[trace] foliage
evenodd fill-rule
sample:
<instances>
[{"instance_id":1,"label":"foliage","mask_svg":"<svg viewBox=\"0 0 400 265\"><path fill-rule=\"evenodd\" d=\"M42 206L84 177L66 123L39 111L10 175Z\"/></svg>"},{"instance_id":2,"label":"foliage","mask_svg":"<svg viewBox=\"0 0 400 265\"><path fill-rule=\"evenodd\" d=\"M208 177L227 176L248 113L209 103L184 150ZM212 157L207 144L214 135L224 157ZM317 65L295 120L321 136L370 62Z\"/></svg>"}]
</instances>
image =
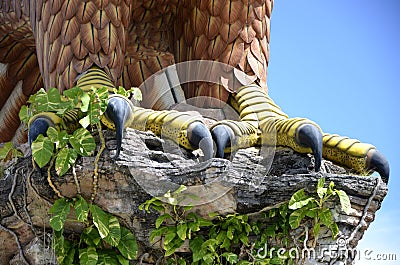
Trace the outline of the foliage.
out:
<instances>
[{"instance_id":1,"label":"foliage","mask_svg":"<svg viewBox=\"0 0 400 265\"><path fill-rule=\"evenodd\" d=\"M168 192L162 197L152 198L141 205L139 209L149 212L153 210L160 214L155 223L155 228L151 233L150 238L151 242L161 242L164 253L164 261L168 264L292 264L296 262L289 252L278 253L279 248L270 248L271 252L260 255L260 251L272 242L287 249L294 245L292 232L306 219L313 222L314 244L323 225L331 229L333 238L338 234L338 228L326 203L333 196L338 195L342 210L349 214L351 208L349 199L344 191L334 189L334 185L331 181L328 187L324 188L325 179L321 178L318 182L316 198L306 195L303 189L293 194L289 202L284 204L265 213L264 219L256 222L250 222L247 215L231 214L223 217L217 214L209 214L210 220L200 217L193 212L191 206L182 206L178 204L182 201L180 194L187 189L183 186L173 192ZM191 252L190 256L180 253L180 247L189 245ZM269 225L264 225L267 218ZM250 245L251 236L254 243Z\"/></svg>"},{"instance_id":2,"label":"foliage","mask_svg":"<svg viewBox=\"0 0 400 265\"><path fill-rule=\"evenodd\" d=\"M58 199L53 205L50 210L51 215L50 224L54 231L53 244L57 256L58 264L62 265L65 264L120 264L124 265L129 264L129 261L135 259L137 255L138 247L135 237L127 228L121 226L117 218L106 212L94 204L89 204L80 196L71 200L64 198ZM63 234L65 223L70 214L72 207L75 213L74 219L67 221L83 223L84 227L82 234L79 235L79 239L71 240L66 239Z\"/></svg>"},{"instance_id":3,"label":"foliage","mask_svg":"<svg viewBox=\"0 0 400 265\"><path fill-rule=\"evenodd\" d=\"M350 201L346 193L342 190L334 189L334 184L332 181L327 188L324 187L325 177L318 180L317 189L318 198L305 195L304 188L296 192L291 198L288 205L288 208L294 211L290 214L289 223L292 229L295 229L299 227L301 222L306 216L313 219L314 223L313 229L314 235L314 246L316 242L322 225L323 225L329 228L332 232L332 237L335 239L339 232L338 226L334 221L330 210L325 205L328 200L333 196L338 196L341 205L341 209L347 214L349 214L351 210Z\"/></svg>"},{"instance_id":4,"label":"foliage","mask_svg":"<svg viewBox=\"0 0 400 265\"><path fill-rule=\"evenodd\" d=\"M14 146L12 142L8 142L6 143L0 147L0 178L2 175L4 170L7 166L9 162L14 160L14 159L19 157L23 157L23 153Z\"/></svg>"},{"instance_id":5,"label":"foliage","mask_svg":"<svg viewBox=\"0 0 400 265\"><path fill-rule=\"evenodd\" d=\"M59 119L59 124L55 127L49 127L45 135L40 135L33 142L31 146L33 158L37 165L41 168L51 163L54 158L56 173L61 176L66 173L71 166L75 164L78 155L85 156L91 155L94 152L96 145L93 137L88 128L99 123L101 115L106 111L109 93L107 87L99 88L92 87L88 92L78 87L74 87L66 90L62 94L55 88L51 88L46 92L43 88L29 98L30 106L22 106L19 115L21 121L26 124L36 115L49 112L55 114ZM141 99L141 94L139 88L133 88L127 91L123 87L119 87L115 92L128 97L132 94L137 100Z\"/></svg>"}]
</instances>

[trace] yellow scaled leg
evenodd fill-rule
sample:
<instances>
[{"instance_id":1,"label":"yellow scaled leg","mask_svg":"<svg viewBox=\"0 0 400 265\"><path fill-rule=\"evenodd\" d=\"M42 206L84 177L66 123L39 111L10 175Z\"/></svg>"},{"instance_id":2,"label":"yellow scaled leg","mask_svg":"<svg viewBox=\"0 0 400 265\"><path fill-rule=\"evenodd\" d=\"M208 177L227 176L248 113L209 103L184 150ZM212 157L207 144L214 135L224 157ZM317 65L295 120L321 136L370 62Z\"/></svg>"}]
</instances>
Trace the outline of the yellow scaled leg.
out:
<instances>
[{"instance_id":1,"label":"yellow scaled leg","mask_svg":"<svg viewBox=\"0 0 400 265\"><path fill-rule=\"evenodd\" d=\"M179 145L191 150L199 148L203 151L204 159L210 159L213 155L213 144L210 132L203 122L201 116L186 112L179 112L171 110L157 111L134 106L130 100L123 96L110 93L107 110L100 121L109 128L116 130L117 146L116 158L119 155L123 131L124 128L129 127L144 131L151 131L159 136L164 136L172 140ZM86 89L91 87L106 86L112 92L114 87L107 75L101 69L95 68L88 70L85 74L81 76L77 82L77 86Z\"/></svg>"},{"instance_id":2,"label":"yellow scaled leg","mask_svg":"<svg viewBox=\"0 0 400 265\"><path fill-rule=\"evenodd\" d=\"M224 154L238 149L261 144L274 144L289 147L298 152L303 153L312 153L315 158L315 169L319 170L321 163L322 157L336 163L353 169L360 173L366 173L367 171L374 170L380 173L383 179L387 181L389 174L389 167L386 159L377 151L375 147L369 144L361 143L357 140L347 138L336 135L324 134L317 124L305 118L290 118L284 113L280 109L258 85L250 85L239 88L237 93L233 94L231 98L230 103L238 112L240 116L240 121L227 120L218 122L211 128L211 132L217 147L217 156L224 157Z\"/></svg>"}]
</instances>

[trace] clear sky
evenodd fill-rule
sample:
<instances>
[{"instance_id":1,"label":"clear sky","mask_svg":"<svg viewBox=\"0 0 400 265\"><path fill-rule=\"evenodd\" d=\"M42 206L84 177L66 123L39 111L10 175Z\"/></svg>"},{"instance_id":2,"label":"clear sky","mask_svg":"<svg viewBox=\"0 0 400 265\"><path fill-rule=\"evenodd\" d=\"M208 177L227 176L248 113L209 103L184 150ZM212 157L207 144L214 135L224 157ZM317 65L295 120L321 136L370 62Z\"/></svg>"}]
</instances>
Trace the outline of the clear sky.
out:
<instances>
[{"instance_id":1,"label":"clear sky","mask_svg":"<svg viewBox=\"0 0 400 265\"><path fill-rule=\"evenodd\" d=\"M400 0L325 0L291 1L276 0L272 14L269 74L268 84L271 97L291 116L307 117L317 122L325 132L336 133L374 144L389 160L391 167L391 174L389 182L389 192L376 216L375 220L365 234L358 247L360 251L372 250L374 254L397 254L397 261L369 261L362 258L356 265L373 264L400 264L400 167L399 163L400 151Z\"/></svg>"}]
</instances>

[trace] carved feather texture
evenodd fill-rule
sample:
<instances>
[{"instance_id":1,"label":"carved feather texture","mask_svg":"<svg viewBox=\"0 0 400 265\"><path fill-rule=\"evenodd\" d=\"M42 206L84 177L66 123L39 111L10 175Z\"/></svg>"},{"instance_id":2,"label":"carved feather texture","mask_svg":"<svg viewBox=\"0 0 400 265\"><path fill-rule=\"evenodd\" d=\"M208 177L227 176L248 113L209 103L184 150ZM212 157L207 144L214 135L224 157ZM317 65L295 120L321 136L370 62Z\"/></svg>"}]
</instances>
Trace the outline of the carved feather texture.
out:
<instances>
[{"instance_id":1,"label":"carved feather texture","mask_svg":"<svg viewBox=\"0 0 400 265\"><path fill-rule=\"evenodd\" d=\"M2 0L0 4L0 63L6 63L2 71L16 78L11 83L0 74L0 104L3 97L8 99L19 84L22 93L31 94L45 83L46 87L55 86L61 90L71 87L76 76L95 64L102 67L111 78L116 85L138 86L155 72L176 62L201 59L219 61L240 69L249 74L257 77L257 82L265 86L269 56L270 17L273 6L273 0L202 0L190 1L168 0L87 0L83 1L77 0ZM186 96L210 96L226 101L229 93L223 86L205 83L197 83L186 86L185 90ZM148 87L148 96L158 92ZM203 103L214 104L213 100L206 99ZM232 71L227 66L226 71Z\"/></svg>"}]
</instances>

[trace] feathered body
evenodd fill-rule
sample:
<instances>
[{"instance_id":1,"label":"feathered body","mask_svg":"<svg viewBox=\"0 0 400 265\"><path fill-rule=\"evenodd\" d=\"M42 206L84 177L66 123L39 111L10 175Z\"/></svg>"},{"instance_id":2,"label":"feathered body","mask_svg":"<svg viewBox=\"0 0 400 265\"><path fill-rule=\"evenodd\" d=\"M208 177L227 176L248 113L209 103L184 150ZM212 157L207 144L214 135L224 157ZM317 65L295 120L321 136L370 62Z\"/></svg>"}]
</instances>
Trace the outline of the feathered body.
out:
<instances>
[{"instance_id":1,"label":"feathered body","mask_svg":"<svg viewBox=\"0 0 400 265\"><path fill-rule=\"evenodd\" d=\"M114 83L128 88L142 84L147 78L161 69L178 62L201 59L218 61L233 66L256 78L256 83L266 91L266 83L269 47L270 18L273 4L273 0L203 0L191 1L169 0L160 1L128 0L2 0L0 7L0 142L12 140L19 143L26 140L26 129L20 128L18 113L21 105L25 104L30 95L42 87L48 88L55 87L61 91L72 87L78 75L95 65L104 69ZM226 103L230 92L222 86L206 83L192 83L183 87L186 98L201 96L214 97ZM144 96L143 106L158 94L156 90L148 86L142 91ZM161 109L163 104L149 107ZM211 101L201 103L212 107Z\"/></svg>"}]
</instances>

